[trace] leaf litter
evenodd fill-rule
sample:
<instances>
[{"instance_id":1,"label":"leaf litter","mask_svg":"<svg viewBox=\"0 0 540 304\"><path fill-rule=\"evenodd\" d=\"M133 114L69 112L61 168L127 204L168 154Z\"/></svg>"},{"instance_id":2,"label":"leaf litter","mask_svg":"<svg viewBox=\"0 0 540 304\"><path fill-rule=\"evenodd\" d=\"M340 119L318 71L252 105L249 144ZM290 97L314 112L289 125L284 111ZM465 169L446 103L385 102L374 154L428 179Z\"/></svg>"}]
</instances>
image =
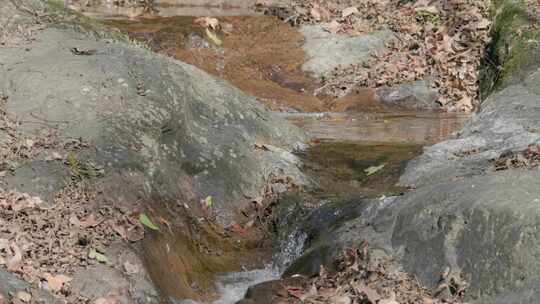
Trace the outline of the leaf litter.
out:
<instances>
[{"instance_id":1,"label":"leaf litter","mask_svg":"<svg viewBox=\"0 0 540 304\"><path fill-rule=\"evenodd\" d=\"M54 198L52 204L45 203L37 197L13 191L0 190L0 265L35 287L48 290L57 296L67 299L69 303L85 303L76 295L72 295L69 290L69 284L76 269L99 263L110 263L103 251L112 243L121 239L130 240L130 236L145 232L135 215L109 206L96 207L95 202L98 191L92 191L82 182L74 182L66 185ZM128 265L128 273L136 273L136 266Z\"/></svg>"},{"instance_id":2,"label":"leaf litter","mask_svg":"<svg viewBox=\"0 0 540 304\"><path fill-rule=\"evenodd\" d=\"M336 68L329 76L323 79L323 84L319 93L337 98L347 94L356 88L368 87L372 88L387 87L423 79L431 79L431 86L438 91L438 102L444 110L470 112L479 104L479 68L484 49L489 40L489 31L491 23L488 18L489 1L485 0L474 1L466 0L367 0L323 1L292 0L287 7L268 7L265 13L275 15L294 25L321 23L328 32L354 36L385 29L391 30L395 36L387 44L386 50L373 54L371 58L364 63Z\"/></svg>"},{"instance_id":3,"label":"leaf litter","mask_svg":"<svg viewBox=\"0 0 540 304\"><path fill-rule=\"evenodd\" d=\"M321 266L318 276L305 280L301 283L284 286L285 292L277 292L277 303L298 303L311 304L330 303L335 304L339 303L348 304L356 303L369 304L403 304L407 303L430 304L461 304L469 283L465 280L441 274L438 286L431 291L424 287L414 278L391 267L391 262L385 258L373 258L365 242L360 249L352 248L345 249L342 255L334 261L337 271L331 273Z\"/></svg>"}]
</instances>

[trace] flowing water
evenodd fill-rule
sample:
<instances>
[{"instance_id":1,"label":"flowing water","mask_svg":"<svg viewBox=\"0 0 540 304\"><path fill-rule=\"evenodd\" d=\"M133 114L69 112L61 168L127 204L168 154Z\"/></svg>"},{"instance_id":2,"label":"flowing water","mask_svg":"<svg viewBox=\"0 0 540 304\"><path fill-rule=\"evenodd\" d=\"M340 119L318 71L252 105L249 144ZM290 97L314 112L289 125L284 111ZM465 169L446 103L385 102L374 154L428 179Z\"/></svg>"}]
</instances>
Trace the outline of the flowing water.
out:
<instances>
[{"instance_id":1,"label":"flowing water","mask_svg":"<svg viewBox=\"0 0 540 304\"><path fill-rule=\"evenodd\" d=\"M230 304L235 303L243 298L246 292L249 287L264 282L279 279L281 272L272 265L268 265L262 269L248 270L226 274L218 278L217 283L217 290L221 298L211 303L216 304Z\"/></svg>"},{"instance_id":2,"label":"flowing water","mask_svg":"<svg viewBox=\"0 0 540 304\"><path fill-rule=\"evenodd\" d=\"M221 6L197 6L205 1L191 0L160 0L155 7L119 7L109 4L84 6L72 1L70 5L88 16L103 19L108 25L126 33L135 39L144 41L155 51L189 63L226 80L240 89L256 97L269 108L303 129L313 138L313 146L307 151L299 155L304 160L306 173L313 176L317 186L313 193L321 200L348 197L378 197L384 194L397 193L404 190L395 185L407 162L421 152L423 146L446 139L461 126L467 117L456 114L412 111L379 104L372 90L366 89L334 101L314 94L321 85L319 81L302 72L300 68L305 59L301 44L303 38L297 30L272 17L263 16L244 5L253 1L232 0L233 6L224 6L225 1L212 2ZM155 238L148 240L150 249L146 252L148 263L162 263L154 266L153 279L163 292L173 297L190 297L206 303L230 304L242 299L249 286L263 282L278 279L287 266L301 255L306 236L301 230L290 231L284 230L271 261L266 260L267 264L249 265L236 256L249 255L246 250L238 251L234 244L224 250L218 235L208 234L207 246L210 250L226 252L211 260L200 254L196 245L188 248L190 235L168 239ZM201 27L194 24L196 16L217 16L223 29L215 33L221 43L217 43ZM219 274L220 269L230 269L222 264L241 264L237 271ZM206 273L191 275L190 271ZM168 251L159 249L165 244ZM373 174L373 168L381 168ZM195 267L188 263L198 263Z\"/></svg>"}]
</instances>

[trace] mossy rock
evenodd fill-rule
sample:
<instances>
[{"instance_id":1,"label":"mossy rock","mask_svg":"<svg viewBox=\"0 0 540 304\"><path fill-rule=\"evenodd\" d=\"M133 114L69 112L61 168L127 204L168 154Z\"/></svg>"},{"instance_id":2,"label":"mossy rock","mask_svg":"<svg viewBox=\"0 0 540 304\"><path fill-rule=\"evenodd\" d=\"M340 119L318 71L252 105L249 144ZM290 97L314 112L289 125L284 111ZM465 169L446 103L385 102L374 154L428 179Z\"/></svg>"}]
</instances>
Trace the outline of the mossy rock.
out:
<instances>
[{"instance_id":1,"label":"mossy rock","mask_svg":"<svg viewBox=\"0 0 540 304\"><path fill-rule=\"evenodd\" d=\"M536 67L540 66L540 30L533 26L539 20L533 20L536 18L529 15L524 1L504 0L495 0L490 10L491 16L493 23L490 35L491 40L486 49L486 53L483 59L480 74L481 95L485 98L490 95L493 91L497 91L510 84L518 81Z\"/></svg>"}]
</instances>

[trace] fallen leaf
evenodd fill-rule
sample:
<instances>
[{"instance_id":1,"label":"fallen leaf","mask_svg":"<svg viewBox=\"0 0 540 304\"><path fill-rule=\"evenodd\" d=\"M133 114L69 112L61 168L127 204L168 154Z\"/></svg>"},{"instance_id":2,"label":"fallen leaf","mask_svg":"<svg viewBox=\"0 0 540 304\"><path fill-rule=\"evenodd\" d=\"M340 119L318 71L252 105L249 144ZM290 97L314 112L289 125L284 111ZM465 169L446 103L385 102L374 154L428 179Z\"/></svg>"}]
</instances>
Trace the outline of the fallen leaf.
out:
<instances>
[{"instance_id":1,"label":"fallen leaf","mask_svg":"<svg viewBox=\"0 0 540 304\"><path fill-rule=\"evenodd\" d=\"M69 277L64 275L58 275L54 276L49 273L45 273L43 276L46 281L51 291L57 292L61 290L66 283L70 282L73 279Z\"/></svg>"},{"instance_id":2,"label":"fallen leaf","mask_svg":"<svg viewBox=\"0 0 540 304\"><path fill-rule=\"evenodd\" d=\"M207 196L204 201L204 203L206 207L207 208L211 208L213 205L213 200L212 196Z\"/></svg>"},{"instance_id":3,"label":"fallen leaf","mask_svg":"<svg viewBox=\"0 0 540 304\"><path fill-rule=\"evenodd\" d=\"M436 302L433 299L425 297L423 297L422 300L422 304L433 304Z\"/></svg>"},{"instance_id":4,"label":"fallen leaf","mask_svg":"<svg viewBox=\"0 0 540 304\"><path fill-rule=\"evenodd\" d=\"M366 169L364 171L367 176L370 176L376 173L385 167L385 164L382 164L378 166L373 166L369 167Z\"/></svg>"},{"instance_id":5,"label":"fallen leaf","mask_svg":"<svg viewBox=\"0 0 540 304\"><path fill-rule=\"evenodd\" d=\"M310 11L311 16L317 21L325 21L330 19L331 15L329 11L324 8L320 7L321 6L315 5Z\"/></svg>"},{"instance_id":6,"label":"fallen leaf","mask_svg":"<svg viewBox=\"0 0 540 304\"><path fill-rule=\"evenodd\" d=\"M218 38L216 34L211 31L207 28L206 27L206 31L205 31L207 36L212 42L218 46L220 46L222 45L222 41Z\"/></svg>"},{"instance_id":7,"label":"fallen leaf","mask_svg":"<svg viewBox=\"0 0 540 304\"><path fill-rule=\"evenodd\" d=\"M7 260L6 264L8 271L13 272L19 271L22 265L22 254L20 249L16 243L12 242L10 245L10 248L13 253L13 255L9 258Z\"/></svg>"},{"instance_id":8,"label":"fallen leaf","mask_svg":"<svg viewBox=\"0 0 540 304\"><path fill-rule=\"evenodd\" d=\"M353 14L357 14L359 12L357 8L358 7L349 7L343 10L342 11L342 17L345 18Z\"/></svg>"},{"instance_id":9,"label":"fallen leaf","mask_svg":"<svg viewBox=\"0 0 540 304\"><path fill-rule=\"evenodd\" d=\"M100 253L94 249L91 249L88 255L88 256L90 259L94 259L99 262L102 263L108 263L108 259L107 256L101 253Z\"/></svg>"},{"instance_id":10,"label":"fallen leaf","mask_svg":"<svg viewBox=\"0 0 540 304\"><path fill-rule=\"evenodd\" d=\"M376 303L377 301L381 299L381 295L374 289L370 287L369 287L363 283L359 282L354 282L353 286L357 293L360 293L365 295L368 300L372 303Z\"/></svg>"},{"instance_id":11,"label":"fallen leaf","mask_svg":"<svg viewBox=\"0 0 540 304\"><path fill-rule=\"evenodd\" d=\"M71 224L78 227L85 228L89 228L94 227L100 224L95 218L96 217L92 214L81 220L79 220L77 216L73 215L69 220Z\"/></svg>"},{"instance_id":12,"label":"fallen leaf","mask_svg":"<svg viewBox=\"0 0 540 304\"><path fill-rule=\"evenodd\" d=\"M341 28L341 24L335 20L332 21L328 23L324 24L323 25L323 29L327 31L334 34L338 32L339 32L340 28Z\"/></svg>"},{"instance_id":13,"label":"fallen leaf","mask_svg":"<svg viewBox=\"0 0 540 304\"><path fill-rule=\"evenodd\" d=\"M303 289L297 287L291 286L287 286L286 289L289 295L290 295L301 300L303 300L304 294Z\"/></svg>"},{"instance_id":14,"label":"fallen leaf","mask_svg":"<svg viewBox=\"0 0 540 304\"><path fill-rule=\"evenodd\" d=\"M140 223L149 228L156 231L159 231L159 227L154 224L146 214L142 213L139 215L139 219Z\"/></svg>"},{"instance_id":15,"label":"fallen leaf","mask_svg":"<svg viewBox=\"0 0 540 304\"><path fill-rule=\"evenodd\" d=\"M311 16L317 21L320 21L321 19L321 14L319 10L320 9L313 7L310 11Z\"/></svg>"}]
</instances>

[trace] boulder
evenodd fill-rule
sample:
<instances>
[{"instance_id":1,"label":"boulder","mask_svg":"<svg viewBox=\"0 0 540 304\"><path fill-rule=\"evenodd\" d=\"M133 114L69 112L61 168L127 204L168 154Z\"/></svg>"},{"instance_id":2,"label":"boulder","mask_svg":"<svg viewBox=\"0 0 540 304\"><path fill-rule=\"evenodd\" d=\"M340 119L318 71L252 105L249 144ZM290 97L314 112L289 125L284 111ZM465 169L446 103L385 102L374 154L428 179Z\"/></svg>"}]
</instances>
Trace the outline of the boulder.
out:
<instances>
[{"instance_id":1,"label":"boulder","mask_svg":"<svg viewBox=\"0 0 540 304\"><path fill-rule=\"evenodd\" d=\"M145 195L172 201L195 202L195 208L201 198L212 196L218 219L223 223L228 223L247 198L258 197L270 173L280 171L295 177L301 183L301 175L290 152L304 140L303 134L293 126L274 116L253 98L232 87L224 81L211 76L192 66L151 52L135 45L114 39L94 28L88 29L71 22L67 13L68 22L43 23L40 29L31 32L31 38L23 43L0 49L0 90L7 99L7 113L23 123L18 128L29 135L47 129L55 132L58 153L69 153L65 147L66 142L80 138L89 145L75 152L80 161L89 161L104 169L106 174L117 171L143 173L145 177L141 184L137 179L130 187L135 190L144 189ZM264 143L281 149L256 149L256 143ZM25 168L15 170L15 175L24 174ZM29 5L41 1L28 0ZM7 1L8 10L15 9Z\"/></svg>"},{"instance_id":2,"label":"boulder","mask_svg":"<svg viewBox=\"0 0 540 304\"><path fill-rule=\"evenodd\" d=\"M303 146L304 134L300 130L272 114L254 98L243 93L222 80L211 76L193 66L154 53L104 29L101 25L65 9L56 1L26 0L9 0L0 2L0 98L0 113L17 122L15 130L0 129L0 142L9 143L11 136L6 133L14 131L16 137L30 139L35 149L30 157L15 159L6 166L0 159L0 187L40 196L49 203L53 194L61 189L64 181L89 174L102 191L99 195L103 202L121 201L121 208L128 208L141 202L168 203L196 212L201 210L200 200L212 196L212 210L221 224L226 225L233 221L238 211L254 198L259 197L273 174L291 176L299 185L305 182L298 168L299 160L290 152ZM158 293L146 274L138 277L126 277L121 270L103 265L78 270L72 282L74 292L93 298L115 293L121 296L121 303L154 303L158 301ZM0 289L7 288L18 282L10 276L5 280L0 280ZM125 248L132 255L136 250Z\"/></svg>"},{"instance_id":3,"label":"boulder","mask_svg":"<svg viewBox=\"0 0 540 304\"><path fill-rule=\"evenodd\" d=\"M436 110L441 108L441 107L437 100L439 96L437 91L438 90L430 86L431 82L429 78L401 84L390 87L382 87L377 89L376 92L377 97L382 103L420 110Z\"/></svg>"},{"instance_id":4,"label":"boulder","mask_svg":"<svg viewBox=\"0 0 540 304\"><path fill-rule=\"evenodd\" d=\"M328 76L334 69L340 66L346 67L353 64L359 64L369 59L371 55L380 50L384 49L386 44L393 36L391 30L382 30L367 34L352 37L344 34L334 34L326 31L322 25L305 25L301 27L301 32L305 38L305 42L303 46L308 58L301 68L305 71L309 72L318 77Z\"/></svg>"}]
</instances>

